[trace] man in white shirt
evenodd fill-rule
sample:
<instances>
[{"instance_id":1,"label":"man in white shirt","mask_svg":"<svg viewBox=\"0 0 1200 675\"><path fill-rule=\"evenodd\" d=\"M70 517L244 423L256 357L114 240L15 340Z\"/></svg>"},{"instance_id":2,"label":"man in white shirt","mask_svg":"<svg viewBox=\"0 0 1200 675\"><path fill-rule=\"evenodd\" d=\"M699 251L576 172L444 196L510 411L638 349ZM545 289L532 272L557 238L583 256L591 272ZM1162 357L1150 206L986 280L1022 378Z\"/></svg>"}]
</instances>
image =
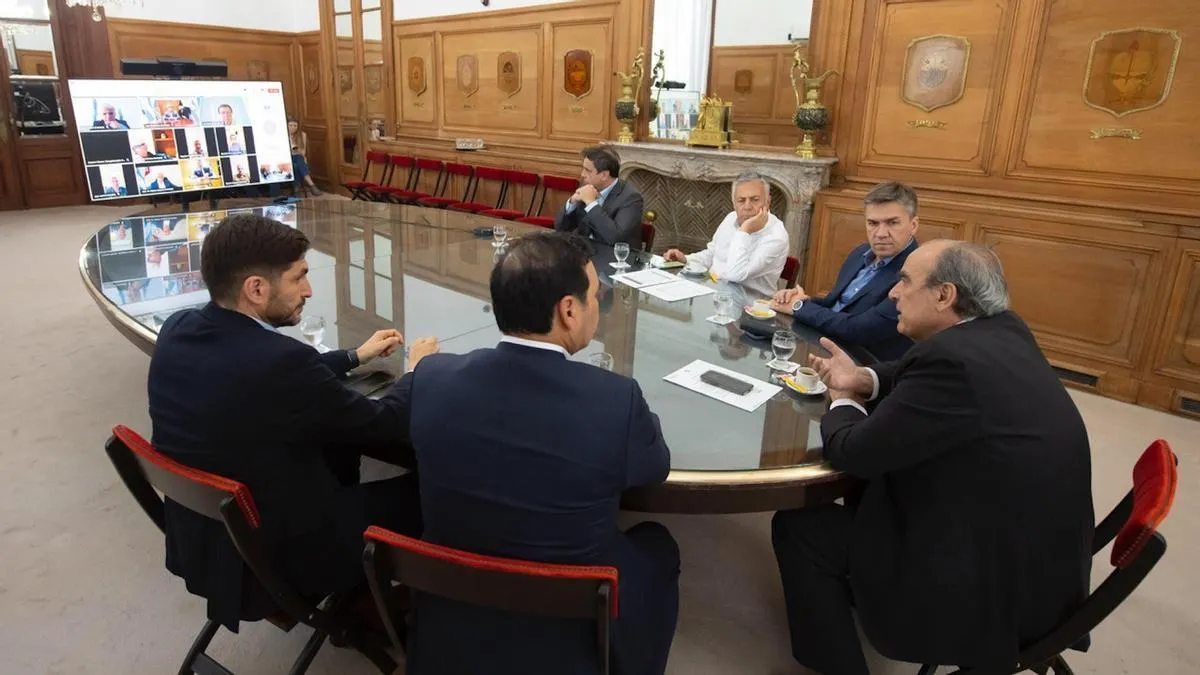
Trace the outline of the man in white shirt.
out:
<instances>
[{"instance_id":1,"label":"man in white shirt","mask_svg":"<svg viewBox=\"0 0 1200 675\"><path fill-rule=\"evenodd\" d=\"M676 261L706 268L719 280L738 283L748 289L765 297L773 296L778 288L778 281L785 265L790 243L788 233L782 221L770 212L770 188L765 178L752 170L741 174L734 180L732 191L734 211L730 212L718 227L706 249L687 256L678 249L670 249L662 256L668 261Z\"/></svg>"}]
</instances>

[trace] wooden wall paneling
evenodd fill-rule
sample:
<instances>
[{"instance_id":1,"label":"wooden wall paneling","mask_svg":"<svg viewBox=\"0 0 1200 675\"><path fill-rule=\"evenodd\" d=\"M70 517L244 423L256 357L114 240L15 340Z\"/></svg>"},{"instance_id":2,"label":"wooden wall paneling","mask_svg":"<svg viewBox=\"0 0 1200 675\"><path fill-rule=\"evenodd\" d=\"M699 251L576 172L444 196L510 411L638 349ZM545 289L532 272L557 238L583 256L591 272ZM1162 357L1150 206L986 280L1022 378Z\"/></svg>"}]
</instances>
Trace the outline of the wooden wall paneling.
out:
<instances>
[{"instance_id":1,"label":"wooden wall paneling","mask_svg":"<svg viewBox=\"0 0 1200 675\"><path fill-rule=\"evenodd\" d=\"M17 67L21 74L28 75L39 75L46 76L55 74L56 69L53 51L45 50L16 49Z\"/></svg>"},{"instance_id":2,"label":"wooden wall paneling","mask_svg":"<svg viewBox=\"0 0 1200 675\"><path fill-rule=\"evenodd\" d=\"M822 88L822 100L829 109L829 128L817 137L819 155L836 155L843 164L834 169L840 174L845 172L844 163L854 154L852 137L850 133L856 113L856 100L859 93L856 85L862 65L861 57L870 50L860 49L867 0L813 0L812 24L810 28L809 61L813 73L822 73L829 69L835 70L838 74L827 79Z\"/></svg>"},{"instance_id":3,"label":"wooden wall paneling","mask_svg":"<svg viewBox=\"0 0 1200 675\"><path fill-rule=\"evenodd\" d=\"M857 166L894 170L919 169L981 176L989 174L996 118L1006 67L1012 20L1009 2L1002 0L929 0L917 3L895 0L879 3L869 43L875 45L866 79L868 86Z\"/></svg>"},{"instance_id":4,"label":"wooden wall paneling","mask_svg":"<svg viewBox=\"0 0 1200 675\"><path fill-rule=\"evenodd\" d=\"M440 68L443 128L471 133L498 129L514 135L541 136L540 90L542 42L542 27L540 23L514 27L500 31L480 29L439 33L441 48ZM521 88L515 93L502 92L498 85L499 55L508 52L518 53L521 64ZM470 77L468 64L471 57L476 64L474 79Z\"/></svg>"},{"instance_id":5,"label":"wooden wall paneling","mask_svg":"<svg viewBox=\"0 0 1200 675\"><path fill-rule=\"evenodd\" d=\"M789 45L766 45L762 46L733 46L713 47L711 55L709 93L733 103L735 121L770 119L776 118L776 101L779 87L791 92L790 79L786 83L779 81L780 68L779 64L780 54L786 54L789 58L793 48ZM739 85L745 88L739 90Z\"/></svg>"},{"instance_id":6,"label":"wooden wall paneling","mask_svg":"<svg viewBox=\"0 0 1200 675\"><path fill-rule=\"evenodd\" d=\"M558 21L549 21L546 56L549 66L545 71L550 75L545 83L543 96L549 101L548 112L550 120L548 138L572 140L587 143L609 137L613 118L612 109L607 105L615 80L607 75L617 69L611 60L614 31L611 18ZM565 56L568 52L580 49L590 51L592 56L592 79L590 93L578 98L563 87L566 76Z\"/></svg>"},{"instance_id":7,"label":"wooden wall paneling","mask_svg":"<svg viewBox=\"0 0 1200 675\"><path fill-rule=\"evenodd\" d=\"M303 87L300 109L304 122L312 124L329 121L325 103L329 91L322 67L321 51L321 38L318 32L301 34L297 39L299 58L299 80Z\"/></svg>"},{"instance_id":8,"label":"wooden wall paneling","mask_svg":"<svg viewBox=\"0 0 1200 675\"><path fill-rule=\"evenodd\" d=\"M1151 18L1145 5L1114 0L1097 0L1084 7L1078 3L1037 3L1040 12L1031 14L1028 41L1031 45L1019 74L1012 81L1030 83L1019 90L1019 103L1013 128L1014 145L1008 159L1007 176L1028 181L1021 189L1062 191L1064 185L1084 186L1099 199L1143 204L1151 192L1150 201L1194 209L1200 188L1200 136L1194 132L1196 107L1200 105L1200 52L1188 40L1200 33L1200 15L1189 0L1168 0L1154 4ZM1119 34L1101 37L1111 30ZM1092 44L1098 40L1093 59ZM1085 82L1090 67L1092 79Z\"/></svg>"},{"instance_id":9,"label":"wooden wall paneling","mask_svg":"<svg viewBox=\"0 0 1200 675\"><path fill-rule=\"evenodd\" d=\"M20 168L26 208L40 208L73 204L82 204L88 201L89 188L85 183L77 137L69 136L27 137L20 139Z\"/></svg>"},{"instance_id":10,"label":"wooden wall paneling","mask_svg":"<svg viewBox=\"0 0 1200 675\"><path fill-rule=\"evenodd\" d=\"M125 19L109 19L107 23L112 51L110 58L113 72L118 72L121 58L150 58L168 55L197 60L220 60L228 63L230 80L251 79L251 61L267 63L267 80L281 81L287 110L300 110L301 78L293 71L292 50L294 34L269 31L239 29L191 24Z\"/></svg>"},{"instance_id":11,"label":"wooden wall paneling","mask_svg":"<svg viewBox=\"0 0 1200 675\"><path fill-rule=\"evenodd\" d=\"M111 59L111 51L107 24L93 21L91 8L79 7L68 7L65 0L52 0L51 5L57 54L63 77L72 78L112 78L119 70ZM69 36L69 40L60 37Z\"/></svg>"},{"instance_id":12,"label":"wooden wall paneling","mask_svg":"<svg viewBox=\"0 0 1200 675\"><path fill-rule=\"evenodd\" d=\"M395 91L400 127L402 131L411 126L436 128L439 94L442 79L435 74L440 71L434 48L434 33L396 36L396 60L393 67L397 74Z\"/></svg>"},{"instance_id":13,"label":"wooden wall paneling","mask_svg":"<svg viewBox=\"0 0 1200 675\"><path fill-rule=\"evenodd\" d=\"M1163 377L1182 381L1193 391L1200 390L1200 240L1184 240L1181 244L1175 258L1171 280L1173 291L1170 295L1161 330L1157 340L1156 351L1153 362L1153 373Z\"/></svg>"}]
</instances>

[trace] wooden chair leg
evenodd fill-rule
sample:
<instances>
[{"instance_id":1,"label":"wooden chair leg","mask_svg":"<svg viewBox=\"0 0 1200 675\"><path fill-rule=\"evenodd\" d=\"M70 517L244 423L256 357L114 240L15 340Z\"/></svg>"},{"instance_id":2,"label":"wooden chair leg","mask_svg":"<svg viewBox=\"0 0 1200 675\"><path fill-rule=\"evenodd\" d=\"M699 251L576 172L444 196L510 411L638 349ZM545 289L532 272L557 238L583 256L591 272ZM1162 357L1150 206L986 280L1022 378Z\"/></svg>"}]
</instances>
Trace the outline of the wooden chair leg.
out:
<instances>
[{"instance_id":1,"label":"wooden chair leg","mask_svg":"<svg viewBox=\"0 0 1200 675\"><path fill-rule=\"evenodd\" d=\"M188 651L177 675L233 675L233 673L225 668L205 653L207 648L221 625L210 619L204 625Z\"/></svg>"}]
</instances>

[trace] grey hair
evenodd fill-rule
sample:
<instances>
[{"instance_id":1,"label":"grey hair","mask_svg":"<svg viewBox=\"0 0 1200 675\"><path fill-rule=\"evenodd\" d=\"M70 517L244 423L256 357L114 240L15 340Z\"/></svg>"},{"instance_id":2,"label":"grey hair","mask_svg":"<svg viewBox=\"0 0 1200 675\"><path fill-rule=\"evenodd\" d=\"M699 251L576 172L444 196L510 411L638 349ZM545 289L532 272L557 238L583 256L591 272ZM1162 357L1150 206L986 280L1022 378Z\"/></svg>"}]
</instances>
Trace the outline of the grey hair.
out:
<instances>
[{"instance_id":1,"label":"grey hair","mask_svg":"<svg viewBox=\"0 0 1200 675\"><path fill-rule=\"evenodd\" d=\"M992 249L983 245L967 242L954 242L939 254L927 278L926 285L932 287L947 283L954 285L957 291L956 299L953 308L957 315L964 319L994 316L1008 309L1009 305L1008 287L1000 259Z\"/></svg>"},{"instance_id":2,"label":"grey hair","mask_svg":"<svg viewBox=\"0 0 1200 675\"><path fill-rule=\"evenodd\" d=\"M739 174L734 178L731 189L732 193L736 193L737 187L743 184L757 181L763 184L766 194L766 200L769 204L771 195L771 186L765 177L757 171L752 170L748 170Z\"/></svg>"},{"instance_id":3,"label":"grey hair","mask_svg":"<svg viewBox=\"0 0 1200 675\"><path fill-rule=\"evenodd\" d=\"M864 198L864 205L873 205L893 203L897 203L904 207L907 214L910 218L917 216L918 206L918 198L914 190L905 184L893 181L877 184Z\"/></svg>"}]
</instances>

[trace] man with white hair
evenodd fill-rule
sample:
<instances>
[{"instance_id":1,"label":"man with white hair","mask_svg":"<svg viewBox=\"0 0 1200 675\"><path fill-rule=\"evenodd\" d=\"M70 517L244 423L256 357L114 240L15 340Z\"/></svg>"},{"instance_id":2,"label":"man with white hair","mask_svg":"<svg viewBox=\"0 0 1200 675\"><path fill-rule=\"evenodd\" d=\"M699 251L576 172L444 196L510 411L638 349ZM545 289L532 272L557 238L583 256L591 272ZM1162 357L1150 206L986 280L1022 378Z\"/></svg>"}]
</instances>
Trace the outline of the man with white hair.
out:
<instances>
[{"instance_id":1,"label":"man with white hair","mask_svg":"<svg viewBox=\"0 0 1200 675\"><path fill-rule=\"evenodd\" d=\"M1023 321L1008 309L1007 286L998 256L982 245L941 240L924 244L910 254L890 295L899 311L898 330L916 343L900 360L860 368L830 340L821 341L832 356L809 359L829 387L833 403L821 422L825 458L834 468L867 481L860 501L775 514L772 538L784 588L794 657L808 668L827 674L864 675L868 673L852 612L856 609L865 635L880 654L891 659L1013 673L1020 649L1053 630L1088 594L1094 523L1089 443L1081 417Z\"/></svg>"},{"instance_id":2,"label":"man with white hair","mask_svg":"<svg viewBox=\"0 0 1200 675\"><path fill-rule=\"evenodd\" d=\"M722 222L705 250L687 256L679 249L669 249L663 256L665 260L686 263L706 269L719 280L737 283L761 296L770 297L775 294L786 260L789 247L789 236L782 221L770 212L770 188L764 177L757 172L747 171L736 177L732 187L733 209Z\"/></svg>"}]
</instances>

